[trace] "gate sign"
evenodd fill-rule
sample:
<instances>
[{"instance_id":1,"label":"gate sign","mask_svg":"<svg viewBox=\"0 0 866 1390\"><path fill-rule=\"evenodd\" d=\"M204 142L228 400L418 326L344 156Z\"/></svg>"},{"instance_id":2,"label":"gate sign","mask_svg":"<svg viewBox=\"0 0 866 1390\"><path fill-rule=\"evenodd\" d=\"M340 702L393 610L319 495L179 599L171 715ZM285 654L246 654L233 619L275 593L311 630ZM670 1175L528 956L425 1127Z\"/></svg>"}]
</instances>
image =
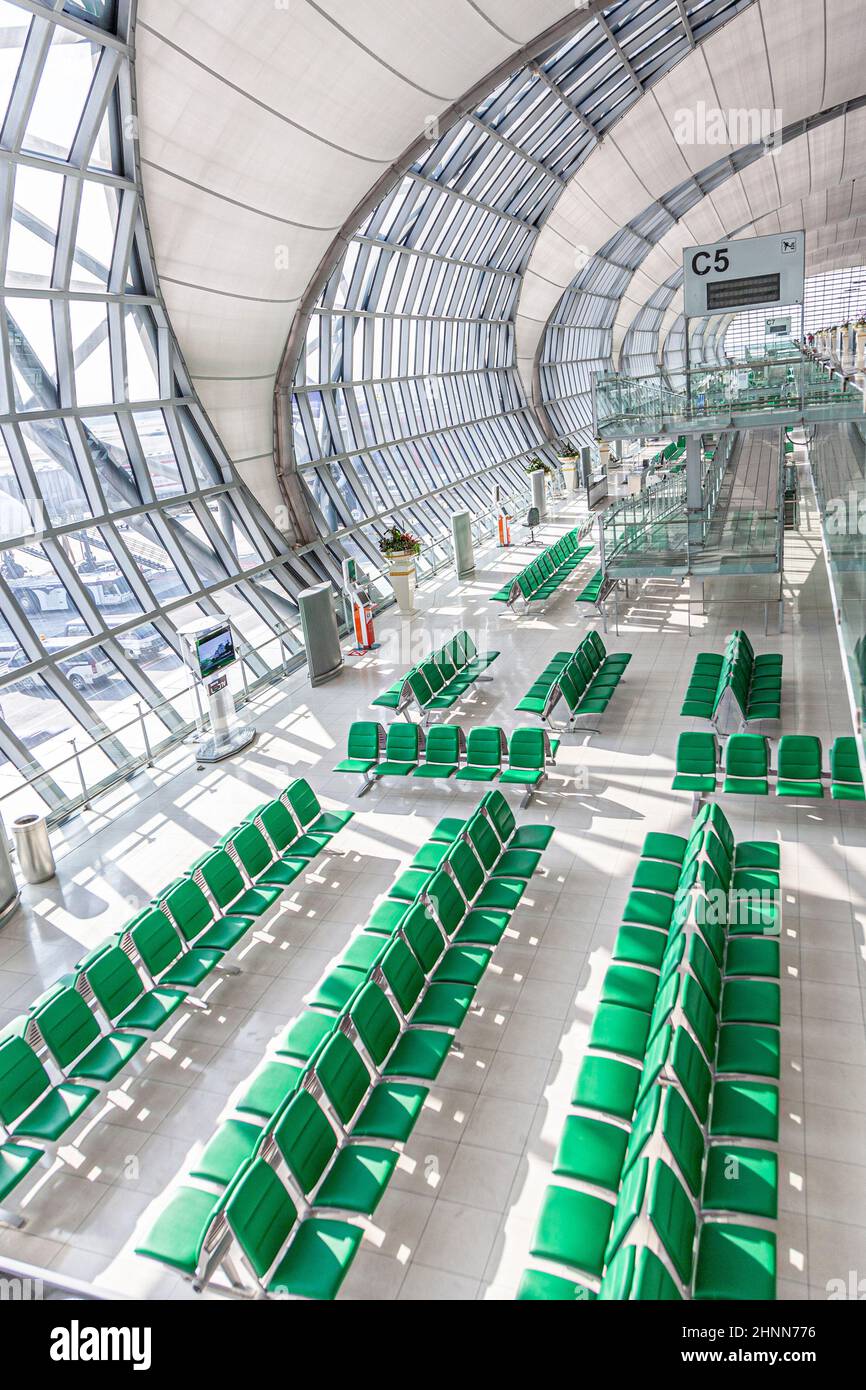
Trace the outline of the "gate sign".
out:
<instances>
[{"instance_id":1,"label":"gate sign","mask_svg":"<svg viewBox=\"0 0 866 1390\"><path fill-rule=\"evenodd\" d=\"M803 304L805 284L805 231L800 230L781 234L723 241L710 245L686 247L684 251L684 312L687 317L696 318L716 313L739 311L763 306Z\"/></svg>"}]
</instances>

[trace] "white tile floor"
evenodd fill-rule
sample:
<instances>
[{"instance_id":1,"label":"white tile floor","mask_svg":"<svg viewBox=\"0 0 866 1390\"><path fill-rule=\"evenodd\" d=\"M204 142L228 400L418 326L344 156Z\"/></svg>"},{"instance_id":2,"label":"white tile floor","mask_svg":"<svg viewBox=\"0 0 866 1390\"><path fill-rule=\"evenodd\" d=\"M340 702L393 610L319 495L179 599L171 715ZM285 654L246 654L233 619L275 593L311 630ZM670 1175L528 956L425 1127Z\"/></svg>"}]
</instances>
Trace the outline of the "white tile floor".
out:
<instances>
[{"instance_id":1,"label":"white tile floor","mask_svg":"<svg viewBox=\"0 0 866 1390\"><path fill-rule=\"evenodd\" d=\"M353 804L358 814L338 842L347 855L326 860L289 893L242 956L243 974L215 985L208 1012L186 1009L105 1109L33 1195L24 1232L0 1231L0 1252L139 1296L181 1297L189 1287L131 1252L173 1179L182 1174L274 1037L300 1009L307 991L442 815L474 804L478 792L390 782L356 803L352 781L333 774L351 719L369 716L368 701L417 655L419 644L469 626L480 646L501 649L494 680L466 704L462 722L518 722L512 707L554 650L575 645L586 629L586 614L573 604L574 581L538 616L515 619L486 598L530 553L486 551L472 583L443 580L420 591L421 616L401 631L394 617L380 621L381 652L349 661L341 678L313 692L300 676L259 699L254 713L261 734L252 751L228 765L198 773L178 751L171 772L138 779L123 817L96 812L67 829L56 882L26 892L25 909L0 932L0 1025L6 1022L91 945L116 928L239 817L295 774L307 775L326 805ZM801 535L787 545L784 636L763 638L763 608L743 603L763 582L726 581L726 602L687 627L686 593L678 584L657 582L640 590L608 645L635 653L627 676L590 745L567 739L547 789L520 818L554 821L557 833L494 961L373 1222L340 1297L428 1299L510 1298L514 1294L639 848L649 828L688 831L691 799L670 790L681 699L697 650L720 649L727 630L746 623L758 648L784 652L784 728L830 736L849 731L849 717L810 491ZM779 837L783 847L783 1110L779 1268L781 1297L826 1297L827 1280L866 1272L866 807L823 802L801 807L771 801L724 804L737 836Z\"/></svg>"}]
</instances>

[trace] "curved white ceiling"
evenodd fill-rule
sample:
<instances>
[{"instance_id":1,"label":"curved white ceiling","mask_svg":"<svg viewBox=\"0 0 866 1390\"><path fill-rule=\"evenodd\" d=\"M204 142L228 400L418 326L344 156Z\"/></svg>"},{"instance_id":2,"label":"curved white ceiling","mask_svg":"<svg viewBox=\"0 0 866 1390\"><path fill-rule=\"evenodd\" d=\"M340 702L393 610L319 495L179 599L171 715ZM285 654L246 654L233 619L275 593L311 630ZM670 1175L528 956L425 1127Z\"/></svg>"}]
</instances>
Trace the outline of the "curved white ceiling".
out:
<instances>
[{"instance_id":1,"label":"curved white ceiling","mask_svg":"<svg viewBox=\"0 0 866 1390\"><path fill-rule=\"evenodd\" d=\"M139 141L150 228L168 312L198 393L236 466L266 505L276 506L279 497L273 463L273 381L296 308L335 236L365 195L436 118L496 67L559 19L574 16L574 0L362 0L276 0L252 7L248 0L139 0L136 34Z\"/></svg>"},{"instance_id":2,"label":"curved white ceiling","mask_svg":"<svg viewBox=\"0 0 866 1390\"><path fill-rule=\"evenodd\" d=\"M764 212L757 215L753 223L738 232L738 236L761 235L803 227L807 232L806 274L812 275L863 263L866 259L866 108L846 115L833 124L847 152L846 164L854 159L854 150L859 151L859 166L863 171L863 177L817 189L807 196L777 208L771 206ZM660 336L661 344L682 313L682 289L677 289L662 321ZM629 299L623 298L620 310L630 301L628 323L618 316L615 340L620 345L637 310L629 292ZM807 161L802 138L789 146L793 152L799 144L804 167ZM656 291L663 280L659 280L649 292Z\"/></svg>"},{"instance_id":3,"label":"curved white ceiling","mask_svg":"<svg viewBox=\"0 0 866 1390\"><path fill-rule=\"evenodd\" d=\"M679 142L675 135L679 112L696 109L700 101L724 111L778 109L783 127L863 94L865 86L861 46L851 41L863 22L863 0L759 0L690 53L638 101L592 153L565 190L537 238L524 279L517 316L517 352L525 387L531 391L535 356L548 319L576 274L576 257L595 253L626 223L702 169L731 153L743 143ZM617 323L616 352L636 311L680 264L683 245L712 241L812 192L853 178L863 170L863 123L859 120L850 123L857 136L846 146L846 122L830 122L809 134L806 160L797 141L743 169L696 205L652 251L634 277Z\"/></svg>"}]
</instances>

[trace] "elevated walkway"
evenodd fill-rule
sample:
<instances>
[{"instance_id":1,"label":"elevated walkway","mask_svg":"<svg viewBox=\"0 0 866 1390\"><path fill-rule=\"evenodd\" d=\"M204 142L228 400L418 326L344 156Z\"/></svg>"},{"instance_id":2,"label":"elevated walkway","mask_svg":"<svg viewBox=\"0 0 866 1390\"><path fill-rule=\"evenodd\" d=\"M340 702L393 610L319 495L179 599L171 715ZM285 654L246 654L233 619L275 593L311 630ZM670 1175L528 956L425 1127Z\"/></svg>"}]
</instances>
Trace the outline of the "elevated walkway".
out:
<instances>
[{"instance_id":1,"label":"elevated walkway","mask_svg":"<svg viewBox=\"0 0 866 1390\"><path fill-rule=\"evenodd\" d=\"M617 373L596 374L592 383L595 436L612 441L736 429L787 428L864 419L866 381L798 352L792 357L751 360L723 367L691 369L668 377L664 372L642 377L630 377Z\"/></svg>"},{"instance_id":2,"label":"elevated walkway","mask_svg":"<svg viewBox=\"0 0 866 1390\"><path fill-rule=\"evenodd\" d=\"M700 577L737 573L777 573L782 567L782 519L780 509L783 457L779 430L751 430L743 434L735 447L732 462L723 479L715 509L707 529L702 547L690 554L690 572Z\"/></svg>"}]
</instances>

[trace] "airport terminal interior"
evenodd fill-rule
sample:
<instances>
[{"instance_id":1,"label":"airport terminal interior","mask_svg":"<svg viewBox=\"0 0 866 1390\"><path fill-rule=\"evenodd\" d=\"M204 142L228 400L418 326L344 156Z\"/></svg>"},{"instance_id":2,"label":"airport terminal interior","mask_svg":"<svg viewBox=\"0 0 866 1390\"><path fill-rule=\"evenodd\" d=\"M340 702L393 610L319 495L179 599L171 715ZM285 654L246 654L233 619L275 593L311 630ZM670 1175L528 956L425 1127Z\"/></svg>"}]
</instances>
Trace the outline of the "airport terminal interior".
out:
<instances>
[{"instance_id":1,"label":"airport terminal interior","mask_svg":"<svg viewBox=\"0 0 866 1390\"><path fill-rule=\"evenodd\" d=\"M866 50L857 0L0 0L0 1279L35 1279L58 1299L179 1301L824 1301L866 1296L866 496Z\"/></svg>"}]
</instances>

